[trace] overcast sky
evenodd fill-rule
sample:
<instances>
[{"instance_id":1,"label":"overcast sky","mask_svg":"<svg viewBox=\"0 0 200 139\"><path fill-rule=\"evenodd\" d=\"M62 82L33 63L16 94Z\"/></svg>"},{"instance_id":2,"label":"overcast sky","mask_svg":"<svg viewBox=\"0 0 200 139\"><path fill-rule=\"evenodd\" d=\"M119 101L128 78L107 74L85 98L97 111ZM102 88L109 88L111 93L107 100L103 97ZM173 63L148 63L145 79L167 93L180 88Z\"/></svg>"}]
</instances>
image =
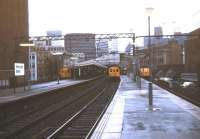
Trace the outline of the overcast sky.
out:
<instances>
[{"instance_id":1,"label":"overcast sky","mask_svg":"<svg viewBox=\"0 0 200 139\"><path fill-rule=\"evenodd\" d=\"M147 23L147 15L145 12L145 8L149 7L153 7L154 11L151 17L151 27L158 26L162 26L165 34L170 34L176 31L186 32L191 31L195 28L199 27L200 23L200 13L199 0L29 0L29 19L30 35L46 35L46 30L62 30L63 34L68 33L109 33L134 32L138 35L147 35L148 28ZM193 24L197 25L194 28ZM152 32L153 35L153 29Z\"/></svg>"}]
</instances>

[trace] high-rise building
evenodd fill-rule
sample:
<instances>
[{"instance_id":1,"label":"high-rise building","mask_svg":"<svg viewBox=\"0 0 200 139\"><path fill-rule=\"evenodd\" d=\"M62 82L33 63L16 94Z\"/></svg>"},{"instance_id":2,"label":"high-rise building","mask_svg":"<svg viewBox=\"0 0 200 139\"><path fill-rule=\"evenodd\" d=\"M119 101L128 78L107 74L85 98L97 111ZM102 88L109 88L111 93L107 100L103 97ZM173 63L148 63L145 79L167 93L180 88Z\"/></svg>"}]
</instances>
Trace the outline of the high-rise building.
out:
<instances>
[{"instance_id":1,"label":"high-rise building","mask_svg":"<svg viewBox=\"0 0 200 139\"><path fill-rule=\"evenodd\" d=\"M157 45L163 46L167 44L168 44L169 39L167 38L162 37L163 33L162 27L160 26L156 27L154 29L154 37L151 37L151 46L159 46ZM148 47L149 39L149 37L144 37L144 47ZM158 37L155 37L156 36Z\"/></svg>"},{"instance_id":2,"label":"high-rise building","mask_svg":"<svg viewBox=\"0 0 200 139\"><path fill-rule=\"evenodd\" d=\"M105 55L109 53L108 50L108 40L106 39L100 39L102 40L98 40L96 43L97 51L96 49L97 53L97 57L99 57Z\"/></svg>"},{"instance_id":3,"label":"high-rise building","mask_svg":"<svg viewBox=\"0 0 200 139\"><path fill-rule=\"evenodd\" d=\"M162 27L160 26L156 26L158 27L154 27L154 35L159 37L155 37L151 38L151 44L156 45L164 45L166 41L166 39L162 37L163 33Z\"/></svg>"},{"instance_id":4,"label":"high-rise building","mask_svg":"<svg viewBox=\"0 0 200 139\"><path fill-rule=\"evenodd\" d=\"M159 27L154 27L154 35L158 36L159 35L163 35L163 31L161 26L157 26Z\"/></svg>"},{"instance_id":5,"label":"high-rise building","mask_svg":"<svg viewBox=\"0 0 200 139\"><path fill-rule=\"evenodd\" d=\"M73 33L71 34L66 34L64 39L65 41L65 51L73 56L77 56L82 60L88 60L96 58L96 55L95 34L85 33Z\"/></svg>"},{"instance_id":6,"label":"high-rise building","mask_svg":"<svg viewBox=\"0 0 200 139\"><path fill-rule=\"evenodd\" d=\"M21 63L25 63L27 69L28 66L27 64L28 58L28 52L26 48L21 48L19 45L20 43L25 42L28 40L28 0L0 0L0 15L1 19L0 26L0 84L9 84L9 79L14 76L13 75L14 63L16 62Z\"/></svg>"}]
</instances>

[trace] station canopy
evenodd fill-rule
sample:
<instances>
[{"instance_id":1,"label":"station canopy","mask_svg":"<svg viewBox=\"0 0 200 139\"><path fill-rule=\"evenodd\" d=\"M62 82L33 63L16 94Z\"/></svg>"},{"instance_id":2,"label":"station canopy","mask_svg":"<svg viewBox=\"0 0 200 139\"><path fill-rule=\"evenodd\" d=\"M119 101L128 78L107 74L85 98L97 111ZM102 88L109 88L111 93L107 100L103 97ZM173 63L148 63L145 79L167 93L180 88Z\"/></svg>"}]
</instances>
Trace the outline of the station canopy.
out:
<instances>
[{"instance_id":1,"label":"station canopy","mask_svg":"<svg viewBox=\"0 0 200 139\"><path fill-rule=\"evenodd\" d=\"M86 61L78 63L75 64L75 67L80 67L87 66L94 65L98 67L106 68L106 66L101 64L97 62L95 61L97 60L89 60L87 61Z\"/></svg>"}]
</instances>

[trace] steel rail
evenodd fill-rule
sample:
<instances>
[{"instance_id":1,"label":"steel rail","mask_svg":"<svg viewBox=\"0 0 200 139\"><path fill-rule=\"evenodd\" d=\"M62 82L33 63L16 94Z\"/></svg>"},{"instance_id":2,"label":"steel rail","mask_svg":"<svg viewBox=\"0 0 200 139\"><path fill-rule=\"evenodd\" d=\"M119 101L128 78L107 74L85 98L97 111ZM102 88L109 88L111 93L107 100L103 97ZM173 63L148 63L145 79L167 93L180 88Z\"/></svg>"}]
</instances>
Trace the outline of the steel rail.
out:
<instances>
[{"instance_id":1,"label":"steel rail","mask_svg":"<svg viewBox=\"0 0 200 139\"><path fill-rule=\"evenodd\" d=\"M103 94L106 89L105 87L101 92L102 93L100 93L88 103L80 110L75 114L68 120L62 125L54 132L46 138L49 139L51 139L58 135L61 131L63 129L67 126L76 118L87 108L90 106L91 106L91 105L97 98Z\"/></svg>"}]
</instances>

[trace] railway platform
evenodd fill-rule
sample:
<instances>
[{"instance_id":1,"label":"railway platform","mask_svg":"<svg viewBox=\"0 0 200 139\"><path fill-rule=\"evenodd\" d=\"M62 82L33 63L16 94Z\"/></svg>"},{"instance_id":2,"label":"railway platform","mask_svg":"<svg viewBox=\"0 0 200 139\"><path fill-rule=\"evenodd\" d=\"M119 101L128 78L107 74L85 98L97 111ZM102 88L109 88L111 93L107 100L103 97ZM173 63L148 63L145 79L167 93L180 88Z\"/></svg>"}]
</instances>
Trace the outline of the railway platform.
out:
<instances>
[{"instance_id":1,"label":"railway platform","mask_svg":"<svg viewBox=\"0 0 200 139\"><path fill-rule=\"evenodd\" d=\"M28 90L27 85L25 89L23 88L25 87L19 87L15 89L15 93L13 88L4 89L0 89L0 103L4 103L10 101L15 100L26 97L34 95L41 93L43 93L47 91L56 89L72 85L80 83L86 81L84 80L74 80L68 79L70 80L60 80L59 83L59 85L57 81L54 81L42 83L31 85L31 89Z\"/></svg>"},{"instance_id":2,"label":"railway platform","mask_svg":"<svg viewBox=\"0 0 200 139\"><path fill-rule=\"evenodd\" d=\"M121 76L121 80L119 88L107 110L98 125L93 134L91 138L94 139L200 139L200 108L182 99L155 85L153 85L153 110L149 109L148 96L148 82L144 80L141 81L141 89L137 87L136 83L126 76Z\"/></svg>"}]
</instances>

